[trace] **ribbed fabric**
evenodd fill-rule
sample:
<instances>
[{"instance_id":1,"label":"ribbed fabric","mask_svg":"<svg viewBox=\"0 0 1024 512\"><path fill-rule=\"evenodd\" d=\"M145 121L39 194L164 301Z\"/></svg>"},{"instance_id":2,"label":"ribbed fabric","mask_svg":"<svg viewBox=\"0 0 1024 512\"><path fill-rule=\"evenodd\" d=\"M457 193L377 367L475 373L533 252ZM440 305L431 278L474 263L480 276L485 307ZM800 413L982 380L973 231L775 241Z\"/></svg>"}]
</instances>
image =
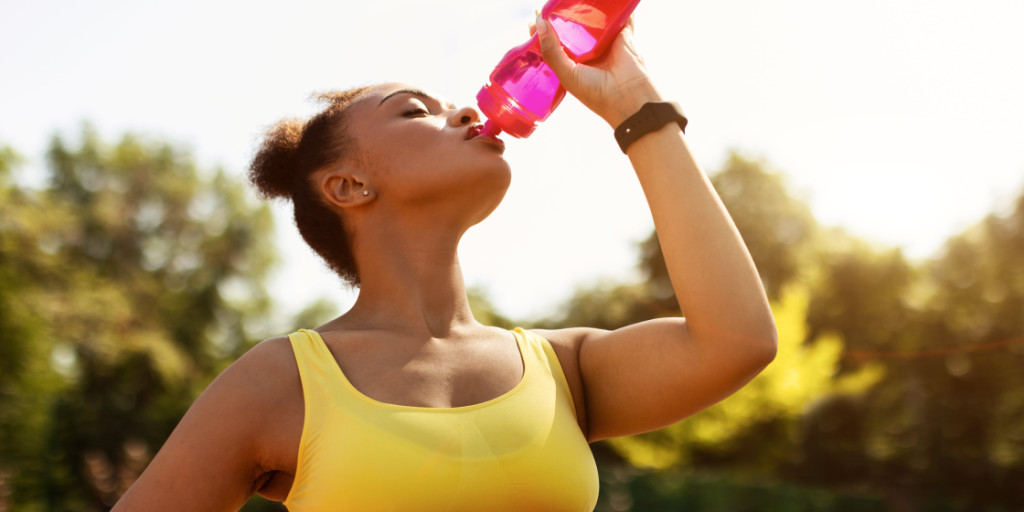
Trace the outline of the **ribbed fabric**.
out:
<instances>
[{"instance_id":1,"label":"ribbed fabric","mask_svg":"<svg viewBox=\"0 0 1024 512\"><path fill-rule=\"evenodd\" d=\"M518 328L513 331L524 363L524 377L514 388L499 397L469 406L449 408L427 408L382 403L361 393L346 378L318 333L305 329L289 335L301 377L306 410L294 484L284 503L291 512L400 511L514 511L557 512L592 511L598 496L598 476L592 453L578 426L569 388L549 341Z\"/></svg>"}]
</instances>

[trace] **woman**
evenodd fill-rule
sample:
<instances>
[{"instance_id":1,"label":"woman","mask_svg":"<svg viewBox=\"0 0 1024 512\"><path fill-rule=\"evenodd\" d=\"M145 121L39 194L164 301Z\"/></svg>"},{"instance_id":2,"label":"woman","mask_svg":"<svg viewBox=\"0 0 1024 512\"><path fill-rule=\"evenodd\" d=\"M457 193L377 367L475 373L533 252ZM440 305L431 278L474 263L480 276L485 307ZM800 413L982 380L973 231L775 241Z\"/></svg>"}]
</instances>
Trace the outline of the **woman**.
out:
<instances>
[{"instance_id":1,"label":"woman","mask_svg":"<svg viewBox=\"0 0 1024 512\"><path fill-rule=\"evenodd\" d=\"M285 503L292 510L593 510L598 482L587 442L661 429L713 404L741 387L775 357L775 325L757 272L726 210L689 152L678 125L672 122L639 137L626 150L646 195L680 306L688 318L662 318L610 331L586 328L508 332L476 323L470 311L455 249L463 233L497 207L511 179L500 141L480 134L480 115L471 107L458 108L404 84L387 84L323 96L331 105L307 123L283 121L269 132L252 166L251 179L264 195L293 199L297 226L309 244L343 277L361 288L352 310L316 329L263 341L223 372L197 400L150 465L114 510L237 510L254 492ZM537 22L544 57L567 90L614 128L649 102L662 101L632 46L630 26L614 41L607 56L590 67L569 61L548 24Z\"/></svg>"}]
</instances>

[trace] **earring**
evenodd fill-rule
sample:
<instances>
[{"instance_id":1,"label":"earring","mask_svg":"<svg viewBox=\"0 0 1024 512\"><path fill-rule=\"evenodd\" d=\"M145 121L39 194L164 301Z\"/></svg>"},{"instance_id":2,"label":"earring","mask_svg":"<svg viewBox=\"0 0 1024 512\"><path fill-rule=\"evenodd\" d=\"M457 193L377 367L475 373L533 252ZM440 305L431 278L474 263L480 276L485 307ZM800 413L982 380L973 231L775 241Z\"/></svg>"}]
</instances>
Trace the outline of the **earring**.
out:
<instances>
[{"instance_id":1,"label":"earring","mask_svg":"<svg viewBox=\"0 0 1024 512\"><path fill-rule=\"evenodd\" d=\"M365 190L362 193L363 196L367 196L369 195L369 191Z\"/></svg>"}]
</instances>

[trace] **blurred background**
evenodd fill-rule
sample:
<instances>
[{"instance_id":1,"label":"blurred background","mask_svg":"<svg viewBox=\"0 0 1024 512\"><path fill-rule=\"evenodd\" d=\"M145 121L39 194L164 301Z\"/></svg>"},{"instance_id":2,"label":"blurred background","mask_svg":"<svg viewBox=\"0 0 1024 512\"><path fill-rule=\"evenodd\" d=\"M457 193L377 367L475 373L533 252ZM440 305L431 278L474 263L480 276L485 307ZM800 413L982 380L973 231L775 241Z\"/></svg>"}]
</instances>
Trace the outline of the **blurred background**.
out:
<instances>
[{"instance_id":1,"label":"blurred background","mask_svg":"<svg viewBox=\"0 0 1024 512\"><path fill-rule=\"evenodd\" d=\"M777 360L741 392L679 424L655 433L594 444L602 481L598 511L1024 511L1024 125L1023 4L1013 1L870 1L846 5L805 0L692 2L644 0L635 12L637 43L663 96L681 103L690 118L687 140L726 203L757 263L775 310L781 344ZM314 113L310 92L389 81L410 82L461 105L469 103L505 50L523 41L539 1L333 2L82 2L0 3L0 511L107 511L140 473L196 396L234 359L262 339L321 324L349 308L356 294L335 280L295 233L287 204L262 204L244 184L245 168L263 129L280 118ZM617 326L678 313L642 192L604 122L569 99L526 141L506 140L514 182L500 210L467 234L459 251L478 320L506 327ZM245 510L281 510L280 506L254 497Z\"/></svg>"}]
</instances>

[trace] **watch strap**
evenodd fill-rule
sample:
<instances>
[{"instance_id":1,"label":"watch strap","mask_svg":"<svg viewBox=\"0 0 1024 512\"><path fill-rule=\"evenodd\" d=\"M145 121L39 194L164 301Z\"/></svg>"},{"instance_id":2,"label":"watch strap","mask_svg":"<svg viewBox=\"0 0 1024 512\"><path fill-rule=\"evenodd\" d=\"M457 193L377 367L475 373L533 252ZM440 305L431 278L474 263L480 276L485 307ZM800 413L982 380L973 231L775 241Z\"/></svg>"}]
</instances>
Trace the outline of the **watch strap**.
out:
<instances>
[{"instance_id":1,"label":"watch strap","mask_svg":"<svg viewBox=\"0 0 1024 512\"><path fill-rule=\"evenodd\" d=\"M614 136L624 154L631 144L648 133L658 130L670 122L676 122L684 133L688 121L678 104L674 102L647 102L638 111L620 124L615 130Z\"/></svg>"}]
</instances>

